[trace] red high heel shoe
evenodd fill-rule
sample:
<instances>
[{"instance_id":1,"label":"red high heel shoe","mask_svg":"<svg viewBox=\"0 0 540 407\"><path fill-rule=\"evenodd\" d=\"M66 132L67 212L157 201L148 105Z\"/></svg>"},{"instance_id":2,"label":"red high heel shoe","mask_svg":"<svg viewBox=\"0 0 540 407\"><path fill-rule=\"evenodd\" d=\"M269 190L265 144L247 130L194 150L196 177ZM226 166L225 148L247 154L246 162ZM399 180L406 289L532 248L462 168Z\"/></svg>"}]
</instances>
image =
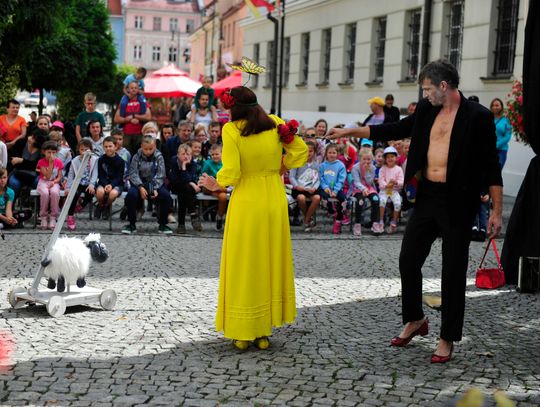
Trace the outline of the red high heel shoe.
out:
<instances>
[{"instance_id":1,"label":"red high heel shoe","mask_svg":"<svg viewBox=\"0 0 540 407\"><path fill-rule=\"evenodd\" d=\"M431 363L445 363L449 361L451 359L453 351L453 342L450 349L450 353L446 356L441 356L434 353L432 354L431 359Z\"/></svg>"},{"instance_id":2,"label":"red high heel shoe","mask_svg":"<svg viewBox=\"0 0 540 407\"><path fill-rule=\"evenodd\" d=\"M424 321L418 329L411 333L408 337L404 338L402 338L399 336L392 338L391 342L391 346L403 347L407 345L412 339L414 337L418 335L425 336L428 334L428 318L425 318Z\"/></svg>"}]
</instances>

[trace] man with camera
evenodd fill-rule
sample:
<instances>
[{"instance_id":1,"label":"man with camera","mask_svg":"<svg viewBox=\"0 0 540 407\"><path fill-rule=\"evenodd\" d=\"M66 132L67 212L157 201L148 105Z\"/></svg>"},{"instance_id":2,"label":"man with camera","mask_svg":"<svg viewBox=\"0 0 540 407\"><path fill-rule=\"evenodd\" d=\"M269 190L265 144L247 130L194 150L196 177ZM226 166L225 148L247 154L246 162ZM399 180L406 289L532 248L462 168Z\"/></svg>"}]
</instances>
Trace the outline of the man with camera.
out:
<instances>
[{"instance_id":1,"label":"man with camera","mask_svg":"<svg viewBox=\"0 0 540 407\"><path fill-rule=\"evenodd\" d=\"M158 203L159 212L158 213L159 233L169 234L173 232L167 225L168 211L171 205L171 197L169 192L164 185L164 179L166 171L164 159L161 153L156 147L156 140L151 136L144 136L141 143L141 147L132 159L129 170L129 175L131 186L125 199L128 215L129 224L122 229L122 233L127 234L131 234L136 233L137 207L141 200L153 200Z\"/></svg>"}]
</instances>

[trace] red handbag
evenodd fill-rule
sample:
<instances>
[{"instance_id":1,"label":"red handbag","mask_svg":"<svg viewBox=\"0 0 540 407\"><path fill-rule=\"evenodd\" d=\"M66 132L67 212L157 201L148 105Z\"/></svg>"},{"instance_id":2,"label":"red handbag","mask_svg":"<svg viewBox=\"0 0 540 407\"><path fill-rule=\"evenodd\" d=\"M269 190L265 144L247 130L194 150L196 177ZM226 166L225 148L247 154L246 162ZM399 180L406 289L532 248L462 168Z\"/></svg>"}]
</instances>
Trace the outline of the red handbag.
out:
<instances>
[{"instance_id":1,"label":"red handbag","mask_svg":"<svg viewBox=\"0 0 540 407\"><path fill-rule=\"evenodd\" d=\"M479 267L476 272L476 287L484 289L493 289L501 287L505 285L505 277L503 269L501 265L500 260L495 241L491 238L487 245ZM492 245L497 261L497 268L483 268L483 263L489 249L490 245Z\"/></svg>"}]
</instances>

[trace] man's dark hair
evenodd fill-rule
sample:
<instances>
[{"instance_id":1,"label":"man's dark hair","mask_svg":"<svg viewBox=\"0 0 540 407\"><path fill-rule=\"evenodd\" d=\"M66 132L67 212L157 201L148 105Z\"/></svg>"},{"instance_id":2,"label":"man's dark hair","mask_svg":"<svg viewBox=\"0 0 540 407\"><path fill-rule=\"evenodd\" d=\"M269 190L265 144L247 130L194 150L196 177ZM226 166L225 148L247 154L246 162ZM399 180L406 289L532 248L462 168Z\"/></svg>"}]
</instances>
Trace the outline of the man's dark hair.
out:
<instances>
[{"instance_id":1,"label":"man's dark hair","mask_svg":"<svg viewBox=\"0 0 540 407\"><path fill-rule=\"evenodd\" d=\"M387 94L385 98L385 100L390 100L394 101L394 96L391 94Z\"/></svg>"},{"instance_id":2,"label":"man's dark hair","mask_svg":"<svg viewBox=\"0 0 540 407\"><path fill-rule=\"evenodd\" d=\"M20 102L15 99L11 99L9 100L8 100L5 106L7 107L5 108L9 108L11 104L15 105L20 106Z\"/></svg>"},{"instance_id":3,"label":"man's dark hair","mask_svg":"<svg viewBox=\"0 0 540 407\"><path fill-rule=\"evenodd\" d=\"M454 65L448 61L440 58L439 60L433 61L425 65L420 72L418 78L418 82L420 86L425 79L429 79L436 87L444 80L449 86L449 87L454 89L458 88L459 82L459 75Z\"/></svg>"},{"instance_id":4,"label":"man's dark hair","mask_svg":"<svg viewBox=\"0 0 540 407\"><path fill-rule=\"evenodd\" d=\"M478 96L474 95L472 95L468 97L468 100L471 101L478 103L479 103L479 99Z\"/></svg>"}]
</instances>

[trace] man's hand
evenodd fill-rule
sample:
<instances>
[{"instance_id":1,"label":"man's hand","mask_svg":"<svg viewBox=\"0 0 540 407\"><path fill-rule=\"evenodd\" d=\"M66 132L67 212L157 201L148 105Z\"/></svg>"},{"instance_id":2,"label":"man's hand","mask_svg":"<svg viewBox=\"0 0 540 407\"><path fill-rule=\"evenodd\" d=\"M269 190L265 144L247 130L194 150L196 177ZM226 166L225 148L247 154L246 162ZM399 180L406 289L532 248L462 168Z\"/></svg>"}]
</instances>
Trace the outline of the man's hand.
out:
<instances>
[{"instance_id":1,"label":"man's hand","mask_svg":"<svg viewBox=\"0 0 540 407\"><path fill-rule=\"evenodd\" d=\"M489 238L491 239L497 237L500 233L502 229L502 213L498 213L494 211L491 212L488 222L488 228Z\"/></svg>"},{"instance_id":2,"label":"man's hand","mask_svg":"<svg viewBox=\"0 0 540 407\"><path fill-rule=\"evenodd\" d=\"M481 202L486 203L488 202L490 197L489 194L485 194L487 195L482 195L481 198Z\"/></svg>"},{"instance_id":3,"label":"man's hand","mask_svg":"<svg viewBox=\"0 0 540 407\"><path fill-rule=\"evenodd\" d=\"M345 134L347 130L346 129L338 128L331 128L328 132L326 136L326 138L331 140L336 139L343 137L347 137L346 136Z\"/></svg>"}]
</instances>

